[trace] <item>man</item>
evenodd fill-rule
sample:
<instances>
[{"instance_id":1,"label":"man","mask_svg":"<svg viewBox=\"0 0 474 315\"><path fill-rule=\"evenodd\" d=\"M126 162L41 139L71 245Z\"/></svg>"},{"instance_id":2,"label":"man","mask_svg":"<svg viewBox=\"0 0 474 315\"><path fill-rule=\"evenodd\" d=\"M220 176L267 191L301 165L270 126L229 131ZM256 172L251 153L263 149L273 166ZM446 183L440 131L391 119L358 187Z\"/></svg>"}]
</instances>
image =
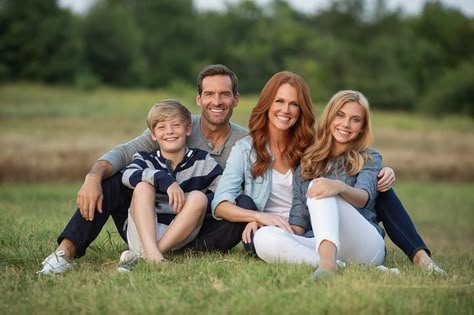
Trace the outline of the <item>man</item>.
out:
<instances>
[{"instance_id":1,"label":"man","mask_svg":"<svg viewBox=\"0 0 474 315\"><path fill-rule=\"evenodd\" d=\"M87 175L77 197L78 208L59 237L57 249L43 261L39 274L62 273L73 267L71 259L83 257L87 248L96 238L111 215L119 233L125 242L127 241L124 231L132 194L132 190L122 184L120 171L131 162L134 153L142 151L153 151L159 147L153 139L148 128L141 135L126 143L117 146L96 161ZM198 76L196 102L201 109L201 114L193 116L192 134L186 140L188 146L209 151L224 169L231 149L236 141L247 135L246 129L229 121L234 109L239 103L238 82L237 75L224 65L216 64L203 68ZM240 242L242 232L247 223L231 222L224 220L215 220L210 214L210 206L208 212L197 238L182 249L199 250L228 250ZM380 174L379 187L381 191L389 189L394 181L393 171L387 171L383 169ZM257 209L251 198L241 195L235 202L244 209Z\"/></svg>"},{"instance_id":2,"label":"man","mask_svg":"<svg viewBox=\"0 0 474 315\"><path fill-rule=\"evenodd\" d=\"M87 248L98 235L111 215L123 240L127 241L124 229L133 191L121 184L121 170L130 163L134 153L141 151L150 151L158 149L158 144L153 140L149 128L141 135L127 143L117 146L97 160L86 177L77 197L78 208L63 231L58 238L59 245L55 252L48 256L43 263L43 269L37 273L61 273L72 267L71 259L83 256ZM235 142L247 134L246 129L230 122L233 110L239 104L238 81L237 76L224 65L217 64L206 67L198 74L196 102L201 109L201 115L193 115L193 126L191 135L187 139L187 146L208 150L221 166L225 167L226 161L231 149ZM184 248L199 250L226 250L235 246L240 240L243 224L213 219L209 214L204 221L198 237ZM252 208L251 204L245 203L246 199L242 199L243 205Z\"/></svg>"}]
</instances>

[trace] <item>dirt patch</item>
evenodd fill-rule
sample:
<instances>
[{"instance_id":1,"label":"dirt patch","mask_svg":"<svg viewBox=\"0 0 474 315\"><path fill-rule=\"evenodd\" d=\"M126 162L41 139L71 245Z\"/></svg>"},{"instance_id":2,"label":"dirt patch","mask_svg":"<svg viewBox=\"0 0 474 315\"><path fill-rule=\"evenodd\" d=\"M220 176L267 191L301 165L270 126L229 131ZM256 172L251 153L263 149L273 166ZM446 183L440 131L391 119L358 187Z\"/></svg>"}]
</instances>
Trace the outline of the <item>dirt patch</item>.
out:
<instances>
[{"instance_id":1,"label":"dirt patch","mask_svg":"<svg viewBox=\"0 0 474 315\"><path fill-rule=\"evenodd\" d=\"M474 134L470 133L433 131L403 131L387 128L378 131L375 138L374 147L381 152L384 158L384 164L395 169L398 178L403 179L457 181L470 181L474 180Z\"/></svg>"},{"instance_id":2,"label":"dirt patch","mask_svg":"<svg viewBox=\"0 0 474 315\"><path fill-rule=\"evenodd\" d=\"M82 180L94 161L101 155L115 145L133 138L136 134L115 133L106 135L97 133L89 129L87 133L82 132L74 134L68 132L53 134L39 131L33 134L18 132L5 132L0 139L0 145L3 149L0 153L0 182L21 181L44 181L69 180L73 181ZM375 136L374 147L381 152L384 158L384 165L390 166L395 170L397 179L444 181L474 181L474 134L458 132L424 131L405 131L388 128L377 128Z\"/></svg>"}]
</instances>

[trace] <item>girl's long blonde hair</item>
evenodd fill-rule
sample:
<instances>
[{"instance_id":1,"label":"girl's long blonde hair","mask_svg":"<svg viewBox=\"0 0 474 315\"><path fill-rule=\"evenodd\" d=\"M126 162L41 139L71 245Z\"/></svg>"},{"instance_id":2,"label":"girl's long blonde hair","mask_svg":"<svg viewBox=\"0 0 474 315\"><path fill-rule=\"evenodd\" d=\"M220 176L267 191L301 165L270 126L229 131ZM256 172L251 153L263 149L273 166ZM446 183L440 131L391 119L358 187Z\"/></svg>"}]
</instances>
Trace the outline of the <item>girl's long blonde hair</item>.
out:
<instances>
[{"instance_id":1,"label":"girl's long blonde hair","mask_svg":"<svg viewBox=\"0 0 474 315\"><path fill-rule=\"evenodd\" d=\"M280 86L287 83L296 89L298 93L298 102L300 109L300 114L297 121L289 131L288 141L284 147L283 155L287 158L292 168L294 168L299 164L304 151L314 140L315 131L314 127L315 121L310 90L303 78L297 74L286 71L282 71L277 73L271 77L262 90L257 104L253 109L249 121L249 133L252 138L253 145L257 158L252 167L252 177L262 176L271 163L272 159L268 151L266 146L269 141L269 123L268 112L274 100L276 94Z\"/></svg>"},{"instance_id":2,"label":"girl's long blonde hair","mask_svg":"<svg viewBox=\"0 0 474 315\"><path fill-rule=\"evenodd\" d=\"M314 142L305 152L301 160L301 175L304 180L315 178L321 176L326 172L331 155L331 150L333 146L333 138L331 132L331 123L335 118L338 111L348 102L356 102L362 106L365 112L363 128L357 138L350 143L343 155L345 172L349 175L355 175L361 170L366 160L370 159L370 155L365 151L371 143L373 138L370 117L369 103L363 94L357 91L347 90L343 90L335 94L329 101L321 115L316 131L316 138Z\"/></svg>"}]
</instances>

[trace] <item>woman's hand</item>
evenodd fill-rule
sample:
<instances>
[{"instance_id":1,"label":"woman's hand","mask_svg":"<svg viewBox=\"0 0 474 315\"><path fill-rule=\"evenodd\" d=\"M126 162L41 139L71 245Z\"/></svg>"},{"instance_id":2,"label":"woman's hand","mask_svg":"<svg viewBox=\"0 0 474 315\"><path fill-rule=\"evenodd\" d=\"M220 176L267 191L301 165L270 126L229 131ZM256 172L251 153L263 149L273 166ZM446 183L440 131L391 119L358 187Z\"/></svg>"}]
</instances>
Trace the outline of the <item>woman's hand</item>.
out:
<instances>
[{"instance_id":1,"label":"woman's hand","mask_svg":"<svg viewBox=\"0 0 474 315\"><path fill-rule=\"evenodd\" d=\"M293 234L293 231L287 220L277 215L269 213L258 212L257 215L257 222L259 226L276 226L288 232Z\"/></svg>"},{"instance_id":2,"label":"woman's hand","mask_svg":"<svg viewBox=\"0 0 474 315\"><path fill-rule=\"evenodd\" d=\"M246 244L251 243L252 241L252 233L255 234L255 233L259 227L257 222L249 222L246 226L242 234L242 241Z\"/></svg>"}]
</instances>

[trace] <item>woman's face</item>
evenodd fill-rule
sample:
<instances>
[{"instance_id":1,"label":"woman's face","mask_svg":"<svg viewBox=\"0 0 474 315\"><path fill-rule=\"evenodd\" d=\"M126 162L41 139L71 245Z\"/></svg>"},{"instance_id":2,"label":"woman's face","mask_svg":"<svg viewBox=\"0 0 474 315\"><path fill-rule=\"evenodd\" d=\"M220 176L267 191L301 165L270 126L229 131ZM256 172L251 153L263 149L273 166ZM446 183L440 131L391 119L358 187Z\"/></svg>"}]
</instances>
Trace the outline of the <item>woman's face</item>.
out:
<instances>
[{"instance_id":1,"label":"woman's face","mask_svg":"<svg viewBox=\"0 0 474 315\"><path fill-rule=\"evenodd\" d=\"M356 139L363 130L365 122L365 111L363 107L357 102L352 101L343 105L340 109L336 114L331 124L331 133L337 147L340 149L346 148L349 144Z\"/></svg>"},{"instance_id":2,"label":"woman's face","mask_svg":"<svg viewBox=\"0 0 474 315\"><path fill-rule=\"evenodd\" d=\"M285 83L279 87L275 96L272 104L268 112L270 135L274 130L275 132L282 131L288 131L296 122L300 114L300 108L298 102L298 94L296 89L292 85Z\"/></svg>"}]
</instances>

